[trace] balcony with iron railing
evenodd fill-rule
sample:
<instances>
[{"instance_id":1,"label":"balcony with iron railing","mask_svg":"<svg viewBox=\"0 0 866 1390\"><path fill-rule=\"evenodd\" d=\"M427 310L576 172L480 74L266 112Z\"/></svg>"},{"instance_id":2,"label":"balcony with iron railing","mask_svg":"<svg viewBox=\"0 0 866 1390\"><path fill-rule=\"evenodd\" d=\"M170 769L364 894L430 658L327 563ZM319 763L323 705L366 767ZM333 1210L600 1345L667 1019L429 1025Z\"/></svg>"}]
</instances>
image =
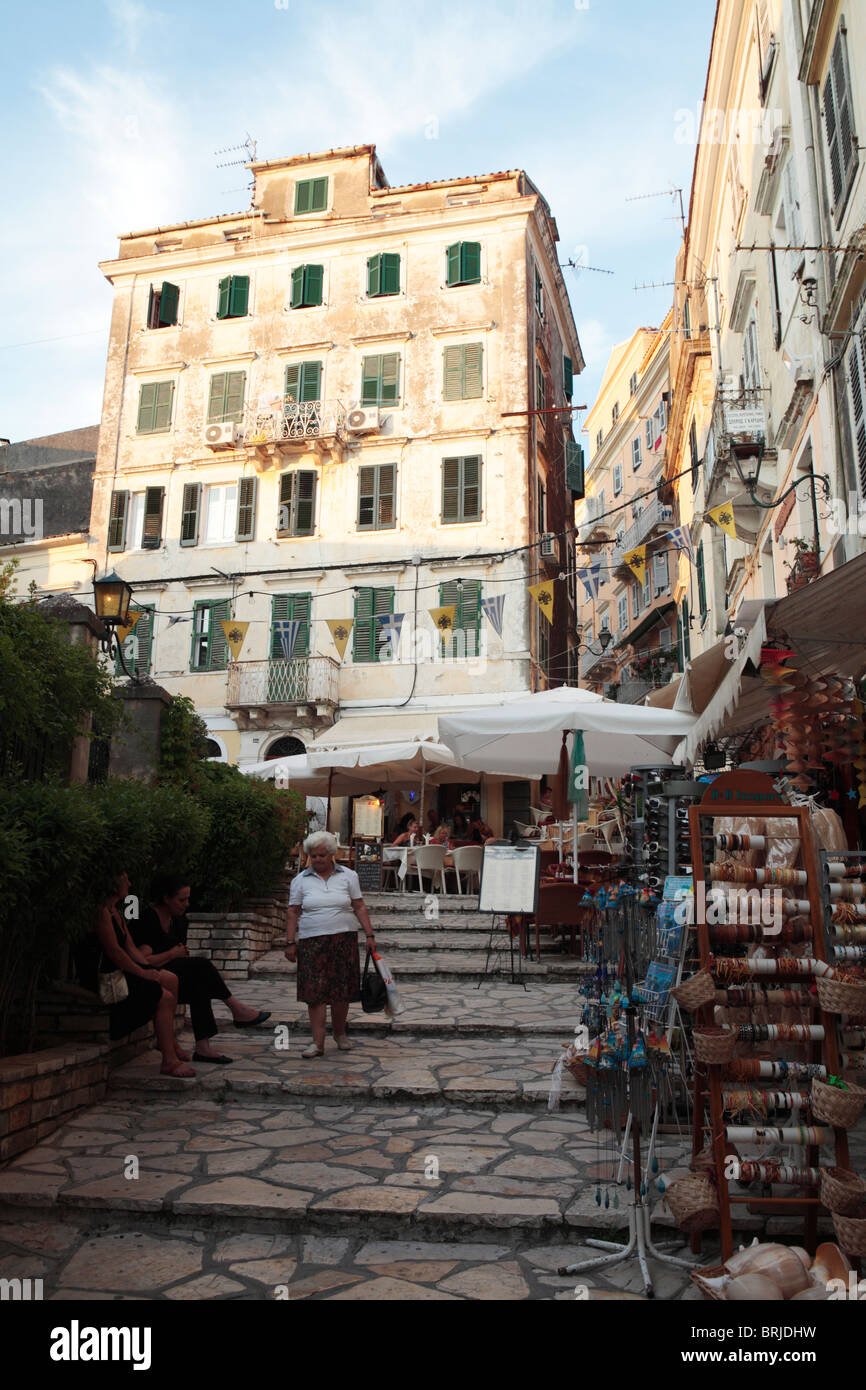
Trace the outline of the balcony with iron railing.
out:
<instances>
[{"instance_id":1,"label":"balcony with iron railing","mask_svg":"<svg viewBox=\"0 0 866 1390\"><path fill-rule=\"evenodd\" d=\"M633 524L625 533L621 543L615 547L611 560L611 574L616 573L619 569L630 573L629 566L625 563L624 556L646 541L652 539L657 528L671 528L675 522L673 508L663 505L658 498L653 498L643 509Z\"/></svg>"},{"instance_id":2,"label":"balcony with iron railing","mask_svg":"<svg viewBox=\"0 0 866 1390\"><path fill-rule=\"evenodd\" d=\"M602 679L601 672L616 666L618 657L611 647L605 652L595 653L591 651L587 651L582 654L580 659L579 674L583 678L595 681Z\"/></svg>"},{"instance_id":3,"label":"balcony with iron railing","mask_svg":"<svg viewBox=\"0 0 866 1390\"><path fill-rule=\"evenodd\" d=\"M240 727L269 727L272 715L290 713L295 724L318 728L329 727L334 721L339 700L339 663L329 656L313 656L289 661L282 658L231 663L228 668L226 708L238 713Z\"/></svg>"},{"instance_id":4,"label":"balcony with iron railing","mask_svg":"<svg viewBox=\"0 0 866 1390\"><path fill-rule=\"evenodd\" d=\"M324 453L341 452L347 441L347 409L342 402L335 400L320 400L301 402L288 398L268 410L257 409L249 411L243 424L243 441L245 447L256 449L265 456L302 449Z\"/></svg>"}]
</instances>

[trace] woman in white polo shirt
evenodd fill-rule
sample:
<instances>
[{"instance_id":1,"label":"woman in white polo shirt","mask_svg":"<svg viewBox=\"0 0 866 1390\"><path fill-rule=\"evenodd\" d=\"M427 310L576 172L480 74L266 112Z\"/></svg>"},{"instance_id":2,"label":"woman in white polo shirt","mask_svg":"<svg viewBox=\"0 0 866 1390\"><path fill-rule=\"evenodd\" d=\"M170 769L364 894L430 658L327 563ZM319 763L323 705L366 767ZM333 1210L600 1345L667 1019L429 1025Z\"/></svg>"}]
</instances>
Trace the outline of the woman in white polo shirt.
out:
<instances>
[{"instance_id":1,"label":"woman in white polo shirt","mask_svg":"<svg viewBox=\"0 0 866 1390\"><path fill-rule=\"evenodd\" d=\"M328 832L317 832L304 839L303 850L309 855L310 866L299 873L292 882L288 912L286 958L297 963L297 999L307 1004L314 1043L300 1054L306 1059L324 1055L327 1008L330 1004L333 1034L338 1048L344 1052L352 1048L345 1033L349 1004L361 998L358 924L363 928L369 946L374 946L374 935L356 872L335 863L337 841Z\"/></svg>"}]
</instances>

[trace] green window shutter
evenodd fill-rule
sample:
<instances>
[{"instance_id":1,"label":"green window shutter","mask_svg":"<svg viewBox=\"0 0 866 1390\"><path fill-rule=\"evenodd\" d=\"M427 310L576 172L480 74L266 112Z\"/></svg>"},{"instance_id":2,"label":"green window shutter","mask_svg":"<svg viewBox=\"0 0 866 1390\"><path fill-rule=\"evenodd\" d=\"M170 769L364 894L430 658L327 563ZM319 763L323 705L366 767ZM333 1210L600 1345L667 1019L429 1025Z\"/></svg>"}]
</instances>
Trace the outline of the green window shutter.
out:
<instances>
[{"instance_id":1,"label":"green window shutter","mask_svg":"<svg viewBox=\"0 0 866 1390\"><path fill-rule=\"evenodd\" d=\"M152 432L154 427L153 423L156 400L157 383L144 383L140 389L137 423L137 432L146 433Z\"/></svg>"},{"instance_id":2,"label":"green window shutter","mask_svg":"<svg viewBox=\"0 0 866 1390\"><path fill-rule=\"evenodd\" d=\"M208 670L208 652L210 636L210 612L211 606L209 602L197 601L194 604L190 656L190 671Z\"/></svg>"},{"instance_id":3,"label":"green window shutter","mask_svg":"<svg viewBox=\"0 0 866 1390\"><path fill-rule=\"evenodd\" d=\"M303 364L296 363L287 365L285 372L285 382L284 395L287 401L291 400L298 403L301 399L300 394L301 368Z\"/></svg>"},{"instance_id":4,"label":"green window shutter","mask_svg":"<svg viewBox=\"0 0 866 1390\"><path fill-rule=\"evenodd\" d=\"M328 187L328 180L326 176L312 180L311 203L311 211L316 212L325 211L327 207Z\"/></svg>"},{"instance_id":5,"label":"green window shutter","mask_svg":"<svg viewBox=\"0 0 866 1390\"><path fill-rule=\"evenodd\" d=\"M312 534L314 529L316 474L315 470L301 470L296 473L295 496L295 503L292 533L299 536Z\"/></svg>"},{"instance_id":6,"label":"green window shutter","mask_svg":"<svg viewBox=\"0 0 866 1390\"><path fill-rule=\"evenodd\" d=\"M123 551L126 547L126 540L127 522L129 510L129 491L117 491L112 493L108 535L108 551Z\"/></svg>"},{"instance_id":7,"label":"green window shutter","mask_svg":"<svg viewBox=\"0 0 866 1390\"><path fill-rule=\"evenodd\" d=\"M565 446L566 470L566 486L572 494L572 502L581 499L585 496L585 487L584 474L585 464L583 447L573 441L566 441Z\"/></svg>"},{"instance_id":8,"label":"green window shutter","mask_svg":"<svg viewBox=\"0 0 866 1390\"><path fill-rule=\"evenodd\" d=\"M460 283L460 244L457 243L447 248L447 285L452 286Z\"/></svg>"},{"instance_id":9,"label":"green window shutter","mask_svg":"<svg viewBox=\"0 0 866 1390\"><path fill-rule=\"evenodd\" d=\"M220 280L219 287L217 314L217 319L223 319L229 316L231 288L231 277L227 276Z\"/></svg>"},{"instance_id":10,"label":"green window shutter","mask_svg":"<svg viewBox=\"0 0 866 1390\"><path fill-rule=\"evenodd\" d=\"M183 491L180 545L185 546L194 546L198 542L201 490L201 483L186 484Z\"/></svg>"},{"instance_id":11,"label":"green window shutter","mask_svg":"<svg viewBox=\"0 0 866 1390\"><path fill-rule=\"evenodd\" d=\"M226 374L225 399L223 420L240 423L242 419L245 390L246 372L230 372Z\"/></svg>"},{"instance_id":12,"label":"green window shutter","mask_svg":"<svg viewBox=\"0 0 866 1390\"><path fill-rule=\"evenodd\" d=\"M381 294L381 273L382 267L381 256L375 255L367 259L367 293L368 297L375 297Z\"/></svg>"},{"instance_id":13,"label":"green window shutter","mask_svg":"<svg viewBox=\"0 0 866 1390\"><path fill-rule=\"evenodd\" d=\"M461 460L463 468L462 491L462 520L481 520L481 461L480 456L471 456Z\"/></svg>"},{"instance_id":14,"label":"green window shutter","mask_svg":"<svg viewBox=\"0 0 866 1390\"><path fill-rule=\"evenodd\" d=\"M290 307L294 308L303 306L304 266L299 266L292 271L291 282L291 292Z\"/></svg>"},{"instance_id":15,"label":"green window shutter","mask_svg":"<svg viewBox=\"0 0 866 1390\"><path fill-rule=\"evenodd\" d=\"M381 278L381 295L398 295L400 287L400 253L383 253L382 257Z\"/></svg>"},{"instance_id":16,"label":"green window shutter","mask_svg":"<svg viewBox=\"0 0 866 1390\"><path fill-rule=\"evenodd\" d=\"M294 210L296 215L309 213L312 209L313 184L313 180L303 180L297 182L295 188L295 206Z\"/></svg>"},{"instance_id":17,"label":"green window shutter","mask_svg":"<svg viewBox=\"0 0 866 1390\"><path fill-rule=\"evenodd\" d=\"M399 395L399 379L400 357L399 353L389 353L381 356L381 378L379 402L383 404L397 402Z\"/></svg>"},{"instance_id":18,"label":"green window shutter","mask_svg":"<svg viewBox=\"0 0 866 1390\"><path fill-rule=\"evenodd\" d=\"M177 317L179 298L179 288L168 282L164 282L160 294L158 316L158 326L174 326L177 322Z\"/></svg>"},{"instance_id":19,"label":"green window shutter","mask_svg":"<svg viewBox=\"0 0 866 1390\"><path fill-rule=\"evenodd\" d=\"M698 584L699 611L702 620L707 613L705 567L703 543L701 540L696 557L697 580Z\"/></svg>"},{"instance_id":20,"label":"green window shutter","mask_svg":"<svg viewBox=\"0 0 866 1390\"><path fill-rule=\"evenodd\" d=\"M443 398L447 400L455 400L464 398L465 378L465 347L461 345L452 345L446 347L444 351L444 365Z\"/></svg>"},{"instance_id":21,"label":"green window shutter","mask_svg":"<svg viewBox=\"0 0 866 1390\"><path fill-rule=\"evenodd\" d=\"M395 523L395 508L396 464L378 466L378 491L377 524L380 529L386 529L392 527Z\"/></svg>"},{"instance_id":22,"label":"green window shutter","mask_svg":"<svg viewBox=\"0 0 866 1390\"><path fill-rule=\"evenodd\" d=\"M314 402L321 399L322 362L318 361L307 361L301 364L300 385L300 395L299 399L303 402Z\"/></svg>"},{"instance_id":23,"label":"green window shutter","mask_svg":"<svg viewBox=\"0 0 866 1390\"><path fill-rule=\"evenodd\" d=\"M287 535L291 533L291 522L292 504L294 493L294 473L289 472L281 474L280 481L279 504L277 523L277 535Z\"/></svg>"},{"instance_id":24,"label":"green window shutter","mask_svg":"<svg viewBox=\"0 0 866 1390\"><path fill-rule=\"evenodd\" d=\"M378 588L374 590L373 609L374 615L389 614L393 612L394 604L394 588ZM379 661L383 651L389 644L388 636L383 625L374 618L373 640L374 648L374 660Z\"/></svg>"},{"instance_id":25,"label":"green window shutter","mask_svg":"<svg viewBox=\"0 0 866 1390\"><path fill-rule=\"evenodd\" d=\"M463 284L480 282L481 277L481 244L477 242L464 242L461 246L461 280Z\"/></svg>"},{"instance_id":26,"label":"green window shutter","mask_svg":"<svg viewBox=\"0 0 866 1390\"><path fill-rule=\"evenodd\" d=\"M376 529L377 476L377 469L373 466L360 466L359 474L358 529Z\"/></svg>"},{"instance_id":27,"label":"green window shutter","mask_svg":"<svg viewBox=\"0 0 866 1390\"><path fill-rule=\"evenodd\" d=\"M209 396L207 418L207 423L222 423L224 416L227 373L218 373L210 378Z\"/></svg>"},{"instance_id":28,"label":"green window shutter","mask_svg":"<svg viewBox=\"0 0 866 1390\"><path fill-rule=\"evenodd\" d=\"M573 394L573 360L566 354L563 358L563 387L565 395L570 399Z\"/></svg>"},{"instance_id":29,"label":"green window shutter","mask_svg":"<svg viewBox=\"0 0 866 1390\"><path fill-rule=\"evenodd\" d=\"M229 317L239 317L246 316L248 311L249 285L249 276L232 276L231 281L229 311Z\"/></svg>"},{"instance_id":30,"label":"green window shutter","mask_svg":"<svg viewBox=\"0 0 866 1390\"><path fill-rule=\"evenodd\" d=\"M480 581L464 581L462 595L458 609L459 631L464 634L463 651L468 656L476 656L478 652L481 621L481 596L482 586ZM458 652L461 647L458 642Z\"/></svg>"},{"instance_id":31,"label":"green window shutter","mask_svg":"<svg viewBox=\"0 0 866 1390\"><path fill-rule=\"evenodd\" d=\"M290 595L275 594L272 599L272 613L270 643L270 659L283 659L283 650L275 623L287 620L290 616L289 611Z\"/></svg>"},{"instance_id":32,"label":"green window shutter","mask_svg":"<svg viewBox=\"0 0 866 1390\"><path fill-rule=\"evenodd\" d=\"M210 635L208 655L208 670L225 670L228 663L229 648L220 621L230 619L230 601L226 599L217 601L211 602L210 629Z\"/></svg>"},{"instance_id":33,"label":"green window shutter","mask_svg":"<svg viewBox=\"0 0 866 1390\"><path fill-rule=\"evenodd\" d=\"M236 537L237 541L247 541L255 539L255 519L257 488L257 478L253 476L240 479L238 485L238 509L237 514Z\"/></svg>"},{"instance_id":34,"label":"green window shutter","mask_svg":"<svg viewBox=\"0 0 866 1390\"><path fill-rule=\"evenodd\" d=\"M381 356L363 357L362 369L361 404L377 404L379 400L379 392L381 361Z\"/></svg>"},{"instance_id":35,"label":"green window shutter","mask_svg":"<svg viewBox=\"0 0 866 1390\"><path fill-rule=\"evenodd\" d=\"M483 344L467 344L464 349L464 389L463 394L465 399L476 399L481 398L483 385L483 373L482 369L483 357Z\"/></svg>"},{"instance_id":36,"label":"green window shutter","mask_svg":"<svg viewBox=\"0 0 866 1390\"><path fill-rule=\"evenodd\" d=\"M353 633L353 662L369 662L375 660L375 649L373 641L373 607L375 590L366 587L359 589L355 597Z\"/></svg>"},{"instance_id":37,"label":"green window shutter","mask_svg":"<svg viewBox=\"0 0 866 1390\"><path fill-rule=\"evenodd\" d=\"M445 458L442 464L442 498L441 521L446 522L460 521L461 467L462 460L458 458Z\"/></svg>"},{"instance_id":38,"label":"green window shutter","mask_svg":"<svg viewBox=\"0 0 866 1390\"><path fill-rule=\"evenodd\" d=\"M164 500L164 487L150 487L145 490L145 505L142 544L143 549L158 549L162 539L162 523Z\"/></svg>"},{"instance_id":39,"label":"green window shutter","mask_svg":"<svg viewBox=\"0 0 866 1390\"><path fill-rule=\"evenodd\" d=\"M291 607L290 618L301 621L302 625L298 633L294 650L294 658L305 658L309 655L310 641L311 595L307 593L294 595Z\"/></svg>"},{"instance_id":40,"label":"green window shutter","mask_svg":"<svg viewBox=\"0 0 866 1390\"><path fill-rule=\"evenodd\" d=\"M154 411L154 421L153 428L154 432L169 430L171 422L174 387L174 381L163 381L156 384L156 393Z\"/></svg>"},{"instance_id":41,"label":"green window shutter","mask_svg":"<svg viewBox=\"0 0 866 1390\"><path fill-rule=\"evenodd\" d=\"M323 265L309 265L304 268L304 291L303 302L305 306L320 306L323 301Z\"/></svg>"}]
</instances>

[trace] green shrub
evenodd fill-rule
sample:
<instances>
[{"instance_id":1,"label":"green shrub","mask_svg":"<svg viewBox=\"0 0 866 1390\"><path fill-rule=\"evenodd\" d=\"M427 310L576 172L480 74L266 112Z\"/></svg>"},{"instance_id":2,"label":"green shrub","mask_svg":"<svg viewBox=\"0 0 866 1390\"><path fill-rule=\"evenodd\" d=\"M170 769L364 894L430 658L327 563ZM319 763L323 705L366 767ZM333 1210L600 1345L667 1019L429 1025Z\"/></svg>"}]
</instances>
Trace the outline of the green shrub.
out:
<instances>
[{"instance_id":1,"label":"green shrub","mask_svg":"<svg viewBox=\"0 0 866 1390\"><path fill-rule=\"evenodd\" d=\"M276 790L273 783L245 776L236 767L209 762L202 770L196 796L209 813L210 828L198 858L192 863L191 882L194 908L201 911L231 910L241 905L245 898L265 893L277 885L284 870L292 847L302 835L306 822L305 801L297 792Z\"/></svg>"}]
</instances>

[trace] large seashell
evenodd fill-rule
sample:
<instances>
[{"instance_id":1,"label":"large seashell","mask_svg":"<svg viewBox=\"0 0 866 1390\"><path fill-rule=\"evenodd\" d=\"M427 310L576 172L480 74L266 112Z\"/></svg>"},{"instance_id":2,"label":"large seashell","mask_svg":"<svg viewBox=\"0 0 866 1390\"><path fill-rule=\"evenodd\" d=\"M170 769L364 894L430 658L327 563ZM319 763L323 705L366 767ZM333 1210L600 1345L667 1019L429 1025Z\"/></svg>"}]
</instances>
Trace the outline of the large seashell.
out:
<instances>
[{"instance_id":1,"label":"large seashell","mask_svg":"<svg viewBox=\"0 0 866 1390\"><path fill-rule=\"evenodd\" d=\"M848 1274L852 1268L846 1256L839 1246L830 1241L819 1246L809 1273L812 1281L823 1286L831 1279L841 1279L846 1282Z\"/></svg>"},{"instance_id":2,"label":"large seashell","mask_svg":"<svg viewBox=\"0 0 866 1390\"><path fill-rule=\"evenodd\" d=\"M725 1268L730 1276L736 1276L747 1271L750 1267L752 1261L761 1247L756 1236L750 1246L737 1250L725 1263Z\"/></svg>"},{"instance_id":3,"label":"large seashell","mask_svg":"<svg viewBox=\"0 0 866 1390\"><path fill-rule=\"evenodd\" d=\"M791 1301L823 1301L829 1299L829 1294L826 1288L818 1285L813 1285L808 1288L794 1295Z\"/></svg>"},{"instance_id":4,"label":"large seashell","mask_svg":"<svg viewBox=\"0 0 866 1390\"><path fill-rule=\"evenodd\" d=\"M732 1279L726 1288L726 1300L731 1301L783 1301L783 1296L781 1290L775 1282L764 1274L750 1272L742 1274Z\"/></svg>"},{"instance_id":5,"label":"large seashell","mask_svg":"<svg viewBox=\"0 0 866 1390\"><path fill-rule=\"evenodd\" d=\"M789 1247L800 1259L805 1270L809 1271L812 1264L812 1258L804 1248L800 1247Z\"/></svg>"},{"instance_id":6,"label":"large seashell","mask_svg":"<svg viewBox=\"0 0 866 1390\"><path fill-rule=\"evenodd\" d=\"M788 1299L809 1286L809 1275L797 1254L788 1247L775 1244L762 1247L749 1267L749 1273L759 1273L771 1278L779 1288L784 1298Z\"/></svg>"}]
</instances>

